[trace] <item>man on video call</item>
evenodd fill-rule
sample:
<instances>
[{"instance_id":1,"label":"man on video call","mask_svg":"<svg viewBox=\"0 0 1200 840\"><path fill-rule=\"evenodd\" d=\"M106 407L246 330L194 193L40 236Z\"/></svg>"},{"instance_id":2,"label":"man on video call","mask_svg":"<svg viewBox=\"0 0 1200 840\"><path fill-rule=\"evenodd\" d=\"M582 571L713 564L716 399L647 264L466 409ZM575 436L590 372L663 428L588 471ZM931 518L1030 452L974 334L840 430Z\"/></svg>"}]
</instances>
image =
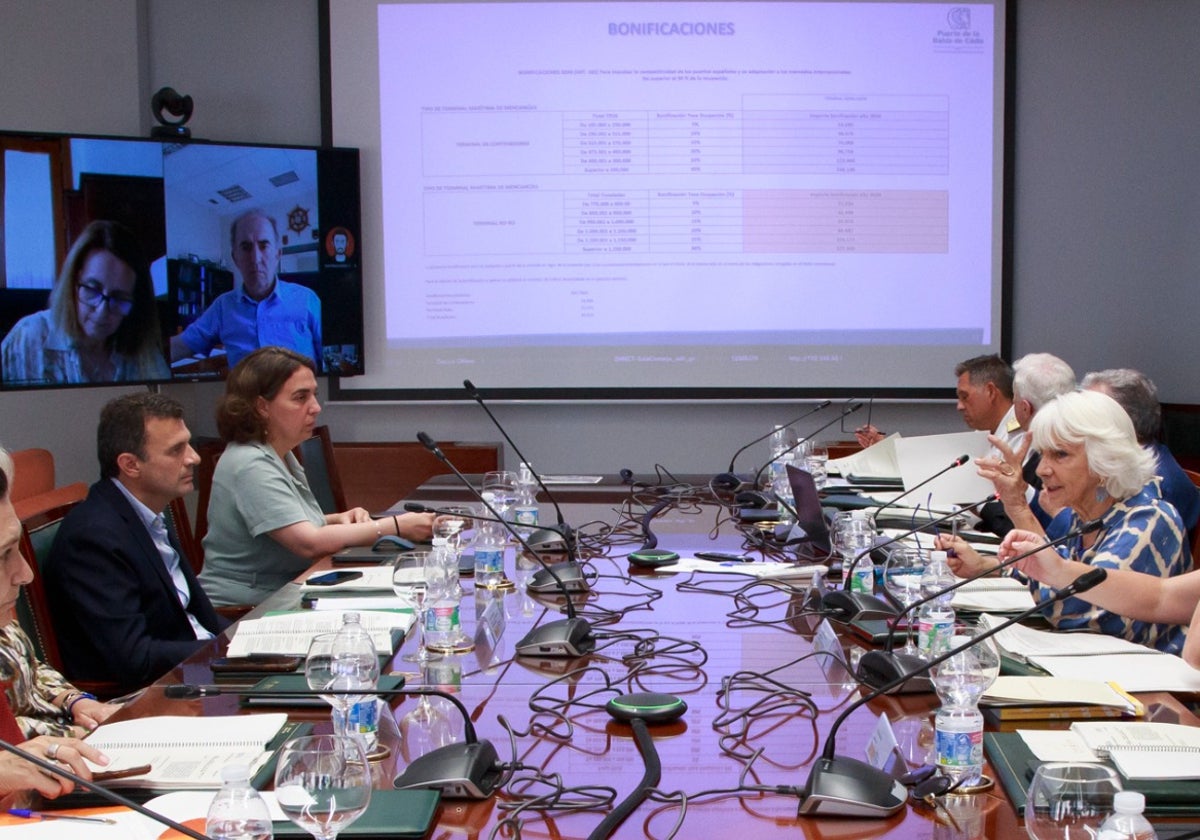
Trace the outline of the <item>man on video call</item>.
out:
<instances>
[{"instance_id":1,"label":"man on video call","mask_svg":"<svg viewBox=\"0 0 1200 840\"><path fill-rule=\"evenodd\" d=\"M321 306L318 296L309 288L278 279L280 240L276 220L261 210L250 210L238 217L231 226L232 259L242 278L241 287L222 294L192 324L170 340L171 362L193 355L208 355L217 344L223 344L231 368L250 352L262 346L282 346L312 358L319 371L321 367Z\"/></svg>"}]
</instances>

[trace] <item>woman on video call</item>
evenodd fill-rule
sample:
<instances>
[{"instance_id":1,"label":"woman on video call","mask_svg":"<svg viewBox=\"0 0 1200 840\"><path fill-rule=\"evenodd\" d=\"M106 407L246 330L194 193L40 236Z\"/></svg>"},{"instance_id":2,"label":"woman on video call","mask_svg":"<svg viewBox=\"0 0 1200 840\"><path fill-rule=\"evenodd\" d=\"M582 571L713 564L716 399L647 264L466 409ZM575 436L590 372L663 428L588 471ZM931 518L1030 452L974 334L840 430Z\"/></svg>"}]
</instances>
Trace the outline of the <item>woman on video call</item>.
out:
<instances>
[{"instance_id":1,"label":"woman on video call","mask_svg":"<svg viewBox=\"0 0 1200 840\"><path fill-rule=\"evenodd\" d=\"M99 220L89 223L70 250L50 295L48 308L20 319L3 341L0 374L8 385L75 384L170 378L163 354L152 280L139 243L130 229L116 222Z\"/></svg>"}]
</instances>

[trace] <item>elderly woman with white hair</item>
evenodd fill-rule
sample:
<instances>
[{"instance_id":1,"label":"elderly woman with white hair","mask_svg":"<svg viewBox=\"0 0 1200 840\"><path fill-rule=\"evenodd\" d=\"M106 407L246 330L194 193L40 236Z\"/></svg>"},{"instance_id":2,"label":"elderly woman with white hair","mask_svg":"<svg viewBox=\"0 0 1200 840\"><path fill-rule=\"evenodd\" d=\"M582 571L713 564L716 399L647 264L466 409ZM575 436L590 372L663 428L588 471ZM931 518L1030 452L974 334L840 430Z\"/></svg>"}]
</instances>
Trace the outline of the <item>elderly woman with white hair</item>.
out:
<instances>
[{"instance_id":1,"label":"elderly woman with white hair","mask_svg":"<svg viewBox=\"0 0 1200 840\"><path fill-rule=\"evenodd\" d=\"M1043 599L1063 584L1052 554L1083 569L1102 567L1111 571L1126 570L1165 579L1189 571L1192 566L1179 513L1147 486L1155 470L1154 456L1138 444L1130 416L1111 398L1099 392L1084 391L1061 395L1041 408L1031 421L1032 446L1042 454L1037 471L1043 483L1042 494L1070 521L1057 533L1066 533L1091 519L1101 519L1101 531L1078 536L1055 549L1039 552L1042 562L1026 562L1022 570L1030 579L1034 597ZM1169 652L1180 652L1186 633L1173 616L1165 620L1150 613L1130 614L1118 600L1106 602L1121 613L1107 609L1091 595L1069 598L1048 608L1047 619L1059 629L1087 629L1121 637ZM955 572L966 575L1046 543L1045 534L1030 530L1014 530L1005 539L999 561L982 557L955 541L943 540L944 546L961 554Z\"/></svg>"}]
</instances>

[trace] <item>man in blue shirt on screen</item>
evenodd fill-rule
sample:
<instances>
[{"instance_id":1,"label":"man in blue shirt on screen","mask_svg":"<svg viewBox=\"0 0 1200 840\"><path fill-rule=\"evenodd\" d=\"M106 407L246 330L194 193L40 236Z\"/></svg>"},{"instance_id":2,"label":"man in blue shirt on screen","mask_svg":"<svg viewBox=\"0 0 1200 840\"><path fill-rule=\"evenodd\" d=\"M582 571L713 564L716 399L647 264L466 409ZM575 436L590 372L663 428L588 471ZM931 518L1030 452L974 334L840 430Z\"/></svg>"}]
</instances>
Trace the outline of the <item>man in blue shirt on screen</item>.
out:
<instances>
[{"instance_id":1,"label":"man in blue shirt on screen","mask_svg":"<svg viewBox=\"0 0 1200 840\"><path fill-rule=\"evenodd\" d=\"M242 278L241 286L221 295L190 325L170 341L172 361L193 355L207 355L218 343L224 346L230 368L260 346L282 346L312 358L319 371L321 367L321 306L319 298L310 288L278 279L280 242L276 220L261 210L251 210L236 218L231 227L232 259Z\"/></svg>"}]
</instances>

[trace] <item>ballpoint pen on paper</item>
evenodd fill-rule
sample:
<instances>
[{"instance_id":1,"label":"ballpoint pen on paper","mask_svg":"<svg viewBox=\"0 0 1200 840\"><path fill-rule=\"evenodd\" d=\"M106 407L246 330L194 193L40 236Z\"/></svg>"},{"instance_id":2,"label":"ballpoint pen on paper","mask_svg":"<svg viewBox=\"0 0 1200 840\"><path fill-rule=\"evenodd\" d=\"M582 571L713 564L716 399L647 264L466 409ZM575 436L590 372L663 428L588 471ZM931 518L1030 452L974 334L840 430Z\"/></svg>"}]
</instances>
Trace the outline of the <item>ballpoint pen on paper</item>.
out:
<instances>
[{"instance_id":1,"label":"ballpoint pen on paper","mask_svg":"<svg viewBox=\"0 0 1200 840\"><path fill-rule=\"evenodd\" d=\"M8 814L26 819L49 820L63 820L89 822L116 825L116 820L98 817L88 817L64 814L54 814L19 808L13 808L7 810Z\"/></svg>"}]
</instances>

